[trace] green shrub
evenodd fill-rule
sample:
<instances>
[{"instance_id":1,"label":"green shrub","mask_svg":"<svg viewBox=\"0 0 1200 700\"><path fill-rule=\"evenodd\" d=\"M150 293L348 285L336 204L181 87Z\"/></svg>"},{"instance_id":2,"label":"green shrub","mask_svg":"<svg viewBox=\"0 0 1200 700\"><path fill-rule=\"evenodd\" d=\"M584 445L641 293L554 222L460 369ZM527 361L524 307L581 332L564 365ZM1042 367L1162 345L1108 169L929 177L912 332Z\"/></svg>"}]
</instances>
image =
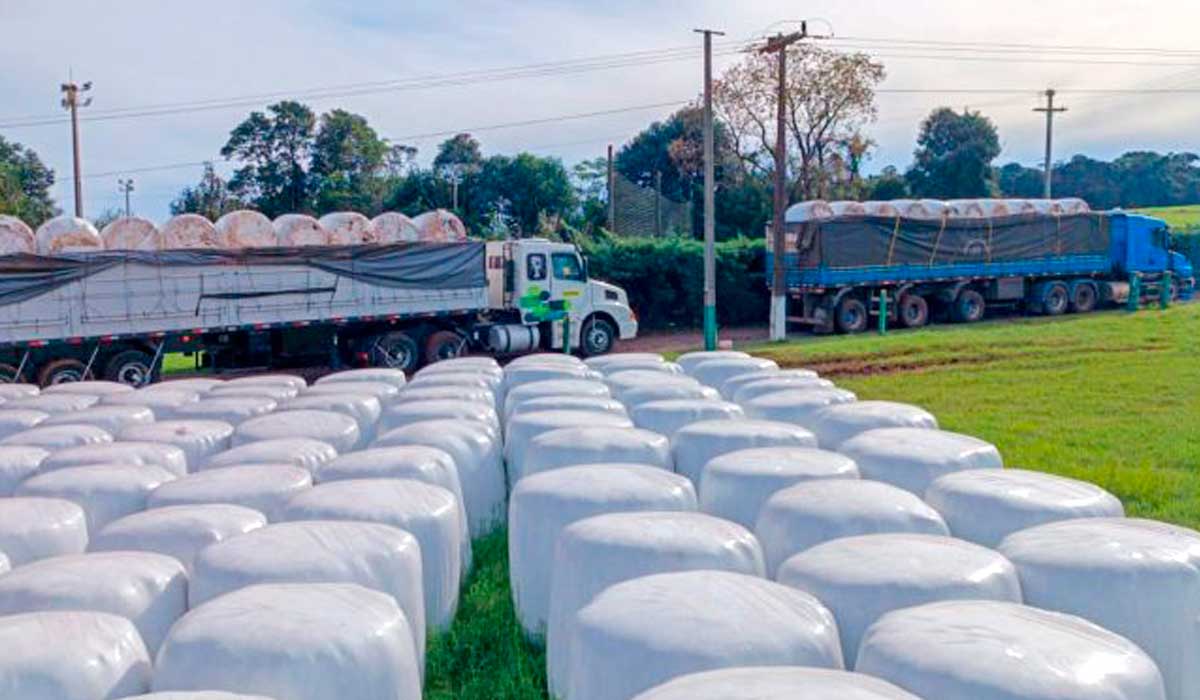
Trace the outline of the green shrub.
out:
<instances>
[{"instance_id":1,"label":"green shrub","mask_svg":"<svg viewBox=\"0 0 1200 700\"><path fill-rule=\"evenodd\" d=\"M1183 233L1173 233L1173 248L1188 258L1195 269L1200 270L1200 230L1193 230Z\"/></svg>"},{"instance_id":2,"label":"green shrub","mask_svg":"<svg viewBox=\"0 0 1200 700\"><path fill-rule=\"evenodd\" d=\"M583 244L592 275L624 288L643 328L700 327L703 321L703 243L692 239L672 238L608 238ZM718 322L722 325L741 325L767 322L768 294L764 279L765 247L762 239L736 238L716 244L717 294Z\"/></svg>"}]
</instances>

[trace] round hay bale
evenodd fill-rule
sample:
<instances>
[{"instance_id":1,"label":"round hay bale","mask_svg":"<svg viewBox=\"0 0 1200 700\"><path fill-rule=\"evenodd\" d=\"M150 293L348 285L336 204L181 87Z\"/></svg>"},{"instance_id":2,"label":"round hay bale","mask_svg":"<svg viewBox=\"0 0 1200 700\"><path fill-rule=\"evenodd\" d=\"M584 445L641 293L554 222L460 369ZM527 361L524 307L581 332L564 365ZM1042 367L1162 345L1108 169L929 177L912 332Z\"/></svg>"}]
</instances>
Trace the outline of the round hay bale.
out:
<instances>
[{"instance_id":1,"label":"round hay bale","mask_svg":"<svg viewBox=\"0 0 1200 700\"><path fill-rule=\"evenodd\" d=\"M333 446L325 442L310 438L294 437L263 440L240 445L212 456L204 465L198 466L197 470L259 463L292 464L302 468L314 474L320 467L336 458L338 454Z\"/></svg>"},{"instance_id":2,"label":"round hay bale","mask_svg":"<svg viewBox=\"0 0 1200 700\"><path fill-rule=\"evenodd\" d=\"M25 481L14 491L14 495L68 500L79 505L85 511L88 533L95 532L110 522L126 515L144 510L149 494L160 485L176 478L172 473L155 466L118 465L106 464L65 468L37 475Z\"/></svg>"},{"instance_id":3,"label":"round hay bale","mask_svg":"<svg viewBox=\"0 0 1200 700\"><path fill-rule=\"evenodd\" d=\"M730 400L740 404L763 395L785 391L799 391L821 389L826 390L838 388L832 381L821 378L812 378L788 375L781 371L774 377L754 377L752 381L740 382L734 391ZM739 375L726 382L726 386L743 379L748 375Z\"/></svg>"},{"instance_id":4,"label":"round hay bale","mask_svg":"<svg viewBox=\"0 0 1200 700\"><path fill-rule=\"evenodd\" d=\"M33 428L10 435L0 441L0 445L20 445L41 447L53 451L84 445L110 443L114 440L112 434L97 426L67 421L47 426L44 422Z\"/></svg>"},{"instance_id":5,"label":"round hay bale","mask_svg":"<svg viewBox=\"0 0 1200 700\"><path fill-rule=\"evenodd\" d=\"M574 700L614 700L628 698L678 676L703 671L742 666L792 665L834 669L844 668L834 616L811 595L758 577L723 571L688 571L652 575L619 583L602 592L577 614L571 627L571 651L566 682L566 696Z\"/></svg>"},{"instance_id":6,"label":"round hay bale","mask_svg":"<svg viewBox=\"0 0 1200 700\"><path fill-rule=\"evenodd\" d=\"M177 559L191 575L194 557L208 546L265 526L268 522L262 513L242 506L220 503L169 506L152 509L128 515L109 523L92 536L88 548L91 552L112 551L137 551L154 552Z\"/></svg>"},{"instance_id":7,"label":"round hay bale","mask_svg":"<svg viewBox=\"0 0 1200 700\"><path fill-rule=\"evenodd\" d=\"M375 438L378 425L383 410L381 400L365 392L356 392L349 388L345 392L324 394L306 394L284 402L281 408L286 411L304 410L333 412L345 415L353 419L358 426L359 438L353 449L361 448L371 443Z\"/></svg>"},{"instance_id":8,"label":"round hay bale","mask_svg":"<svg viewBox=\"0 0 1200 700\"><path fill-rule=\"evenodd\" d=\"M704 384L720 390L725 381L740 375L767 370L779 370L778 364L771 360L751 357L745 358L711 359L699 363L692 367L688 374Z\"/></svg>"},{"instance_id":9,"label":"round hay bale","mask_svg":"<svg viewBox=\"0 0 1200 700\"><path fill-rule=\"evenodd\" d=\"M931 484L944 475L965 470L997 470L1003 467L1001 455L995 446L977 438L952 432L922 428L882 428L863 432L841 444L838 449L856 461L864 478L891 484L923 498Z\"/></svg>"},{"instance_id":10,"label":"round hay bale","mask_svg":"<svg viewBox=\"0 0 1200 700\"><path fill-rule=\"evenodd\" d=\"M147 219L135 216L120 217L107 224L100 232L100 236L106 249L111 250L155 251L163 249L161 234L154 223Z\"/></svg>"},{"instance_id":11,"label":"round hay bale","mask_svg":"<svg viewBox=\"0 0 1200 700\"><path fill-rule=\"evenodd\" d=\"M213 224L206 218L197 214L186 213L175 216L166 222L161 229L162 248L166 250L189 249L220 249L222 245L221 238Z\"/></svg>"},{"instance_id":12,"label":"round hay bale","mask_svg":"<svg viewBox=\"0 0 1200 700\"><path fill-rule=\"evenodd\" d=\"M204 377L190 377L186 378L167 378L139 389L142 392L151 392L163 390L180 391L188 391L202 394L226 383L224 380Z\"/></svg>"},{"instance_id":13,"label":"round hay bale","mask_svg":"<svg viewBox=\"0 0 1200 700\"><path fill-rule=\"evenodd\" d=\"M748 417L790 423L811 429L815 415L826 407L857 402L857 396L849 391L835 388L827 389L803 388L801 389L786 389L765 394L739 402Z\"/></svg>"},{"instance_id":14,"label":"round hay bale","mask_svg":"<svg viewBox=\"0 0 1200 700\"><path fill-rule=\"evenodd\" d=\"M111 614L77 611L50 611L0 617L0 647L6 650L0 657L0 679L8 697L32 700L66 699L75 700L107 700L145 692L149 689L152 670L148 652L134 625L126 618Z\"/></svg>"},{"instance_id":15,"label":"round hay bale","mask_svg":"<svg viewBox=\"0 0 1200 700\"><path fill-rule=\"evenodd\" d=\"M214 226L219 244L222 248L233 250L252 248L270 248L278 245L278 239L270 219L258 211L246 210L236 210L223 215L215 222Z\"/></svg>"},{"instance_id":16,"label":"round hay bale","mask_svg":"<svg viewBox=\"0 0 1200 700\"><path fill-rule=\"evenodd\" d=\"M358 394L370 396L378 400L382 406L394 402L400 394L401 389L392 383L372 381L355 381L353 382L329 382L322 384L318 383L307 387L302 394L304 396L342 394Z\"/></svg>"},{"instance_id":17,"label":"round hay bale","mask_svg":"<svg viewBox=\"0 0 1200 700\"><path fill-rule=\"evenodd\" d=\"M255 384L251 385L224 385L215 387L205 394L204 400L236 398L268 399L278 404L298 396L300 392L296 387L285 385Z\"/></svg>"},{"instance_id":18,"label":"round hay bale","mask_svg":"<svg viewBox=\"0 0 1200 700\"><path fill-rule=\"evenodd\" d=\"M465 356L453 358L442 359L427 365L419 370L416 374L430 374L445 371L473 371L503 373L500 365L494 358L487 356Z\"/></svg>"},{"instance_id":19,"label":"round hay bale","mask_svg":"<svg viewBox=\"0 0 1200 700\"><path fill-rule=\"evenodd\" d=\"M274 700L265 696L255 695L246 695L238 693L229 693L221 691L183 691L179 692L169 692L151 693L129 697L124 700Z\"/></svg>"},{"instance_id":20,"label":"round hay bale","mask_svg":"<svg viewBox=\"0 0 1200 700\"><path fill-rule=\"evenodd\" d=\"M546 642L548 679L551 696L562 696L570 658L570 625L576 614L606 588L621 582L654 574L698 570L728 571L761 577L764 573L762 552L753 534L731 522L692 512L626 512L604 514L577 521L564 529L556 544Z\"/></svg>"},{"instance_id":21,"label":"round hay bale","mask_svg":"<svg viewBox=\"0 0 1200 700\"><path fill-rule=\"evenodd\" d=\"M125 394L134 391L133 387L122 383L103 380L86 380L73 382L64 382L45 387L42 392L45 395L69 394L90 395L101 397L112 394Z\"/></svg>"},{"instance_id":22,"label":"round hay bale","mask_svg":"<svg viewBox=\"0 0 1200 700\"><path fill-rule=\"evenodd\" d=\"M419 664L423 666L425 649L425 618L420 547L412 534L391 526L371 522L304 521L273 524L212 545L197 555L188 593L189 607L196 608L221 595L253 585L272 583L351 583L387 594L395 600L409 621Z\"/></svg>"},{"instance_id":23,"label":"round hay bale","mask_svg":"<svg viewBox=\"0 0 1200 700\"><path fill-rule=\"evenodd\" d=\"M734 400L737 390L747 384L767 379L780 378L811 380L817 380L821 377L813 370L800 368L796 369L769 368L737 374L724 381L718 389L727 400Z\"/></svg>"},{"instance_id":24,"label":"round hay bale","mask_svg":"<svg viewBox=\"0 0 1200 700\"><path fill-rule=\"evenodd\" d=\"M330 237L328 233L314 217L301 214L285 214L276 218L273 222L278 245L288 247L323 246L330 244Z\"/></svg>"},{"instance_id":25,"label":"round hay bale","mask_svg":"<svg viewBox=\"0 0 1200 700\"><path fill-rule=\"evenodd\" d=\"M690 376L682 375L665 375L661 372L642 369L621 369L607 375L604 380L609 386L614 397L624 401L624 395L634 390L652 387L685 387L694 388L703 386L700 382Z\"/></svg>"},{"instance_id":26,"label":"round hay bale","mask_svg":"<svg viewBox=\"0 0 1200 700\"><path fill-rule=\"evenodd\" d=\"M67 253L83 253L103 250L103 240L93 225L85 219L64 215L50 219L39 226L35 234L36 251L39 255L52 256Z\"/></svg>"},{"instance_id":27,"label":"round hay bale","mask_svg":"<svg viewBox=\"0 0 1200 700\"><path fill-rule=\"evenodd\" d=\"M52 416L39 425L46 426L71 424L80 425L89 425L103 430L111 435L119 434L124 428L134 425L145 425L155 422L155 415L150 408L142 406L96 405L79 411Z\"/></svg>"},{"instance_id":28,"label":"round hay bale","mask_svg":"<svg viewBox=\"0 0 1200 700\"><path fill-rule=\"evenodd\" d=\"M328 233L330 245L360 245L374 242L375 235L371 228L371 220L358 212L333 212L323 216L317 221L324 230Z\"/></svg>"},{"instance_id":29,"label":"round hay bale","mask_svg":"<svg viewBox=\"0 0 1200 700\"><path fill-rule=\"evenodd\" d=\"M607 385L599 381L568 379L560 379L526 383L515 387L506 393L503 410L503 414L506 420L513 415L513 411L523 402L530 399L551 396L582 396L602 398L610 397L611 393Z\"/></svg>"},{"instance_id":30,"label":"round hay bale","mask_svg":"<svg viewBox=\"0 0 1200 700\"><path fill-rule=\"evenodd\" d=\"M181 407L198 401L201 395L196 392L184 390L158 389L154 390L143 388L130 393L109 395L102 398L99 405L122 406L139 406L149 408L153 413L157 421L175 420L175 410Z\"/></svg>"},{"instance_id":31,"label":"round hay bale","mask_svg":"<svg viewBox=\"0 0 1200 700\"><path fill-rule=\"evenodd\" d=\"M49 413L30 409L9 409L0 404L0 440L36 427L51 417Z\"/></svg>"},{"instance_id":32,"label":"round hay bale","mask_svg":"<svg viewBox=\"0 0 1200 700\"><path fill-rule=\"evenodd\" d=\"M111 443L73 447L56 451L41 464L41 471L50 471L63 468L104 464L146 465L159 467L176 476L183 476L188 472L187 454L181 449L171 444L148 442L120 441Z\"/></svg>"},{"instance_id":33,"label":"round hay bale","mask_svg":"<svg viewBox=\"0 0 1200 700\"><path fill-rule=\"evenodd\" d=\"M777 580L781 583L810 593L830 609L837 621L844 659L848 667L854 667L860 642L868 627L888 612L929 603L950 600L992 600L1022 603L1020 586L1014 566L998 552L964 541L944 536L893 533L847 537L821 543L789 558L779 568Z\"/></svg>"},{"instance_id":34,"label":"round hay bale","mask_svg":"<svg viewBox=\"0 0 1200 700\"><path fill-rule=\"evenodd\" d=\"M696 484L700 483L704 465L714 458L738 450L761 447L805 447L814 448L818 445L815 436L809 431L792 424L757 420L727 420L722 419L690 423L676 431L671 440L671 449L676 472L688 477Z\"/></svg>"},{"instance_id":35,"label":"round hay bale","mask_svg":"<svg viewBox=\"0 0 1200 700\"><path fill-rule=\"evenodd\" d=\"M514 418L506 425L504 446L506 463L508 467L510 483L516 485L525 475L524 462L532 440L540 434L561 428L584 426L602 426L616 428L630 428L634 425L629 419L615 414L593 411L554 410L525 413Z\"/></svg>"},{"instance_id":36,"label":"round hay bale","mask_svg":"<svg viewBox=\"0 0 1200 700\"><path fill-rule=\"evenodd\" d=\"M778 491L769 497L760 509L754 528L766 555L768 575L774 577L780 566L787 558L824 542L852 536L886 533L910 533L947 536L951 533L940 515L931 507L910 492L876 481L849 479L828 479L801 483Z\"/></svg>"},{"instance_id":37,"label":"round hay bale","mask_svg":"<svg viewBox=\"0 0 1200 700\"><path fill-rule=\"evenodd\" d=\"M0 446L0 497L10 497L20 483L39 472L41 466L52 453L48 450L40 447L30 446Z\"/></svg>"},{"instance_id":38,"label":"round hay bale","mask_svg":"<svg viewBox=\"0 0 1200 700\"><path fill-rule=\"evenodd\" d=\"M719 392L712 388L695 383L679 383L669 382L664 384L640 386L619 391L619 398L627 408L631 409L639 405L655 401L670 400L721 400Z\"/></svg>"},{"instance_id":39,"label":"round hay bale","mask_svg":"<svg viewBox=\"0 0 1200 700\"><path fill-rule=\"evenodd\" d=\"M686 374L691 375L692 369L701 363L707 361L719 359L751 359L750 355L744 352L728 350L718 350L716 351L698 351L685 353L676 358L676 363L680 365L683 370Z\"/></svg>"},{"instance_id":40,"label":"round hay bale","mask_svg":"<svg viewBox=\"0 0 1200 700\"><path fill-rule=\"evenodd\" d=\"M88 544L87 518L84 510L76 503L65 499L15 496L0 499L0 551L4 552L13 568L19 567L29 562L51 557L85 552Z\"/></svg>"},{"instance_id":41,"label":"round hay bale","mask_svg":"<svg viewBox=\"0 0 1200 700\"><path fill-rule=\"evenodd\" d=\"M357 421L342 413L320 410L285 410L248 419L236 427L232 442L235 447L259 441L304 437L319 440L332 446L338 454L351 451L360 444L360 433Z\"/></svg>"},{"instance_id":42,"label":"round hay bale","mask_svg":"<svg viewBox=\"0 0 1200 700\"><path fill-rule=\"evenodd\" d=\"M556 410L589 411L607 413L628 418L628 413L624 405L615 399L596 396L567 396L557 395L531 398L522 401L514 407L512 413L507 419L526 413Z\"/></svg>"},{"instance_id":43,"label":"round hay bale","mask_svg":"<svg viewBox=\"0 0 1200 700\"><path fill-rule=\"evenodd\" d=\"M1107 698L1126 700L1164 700L1162 679L1153 661L1129 640L1075 617L1008 602L988 601L947 601L894 611L885 615L867 630L858 654L856 671L885 679L923 698L970 698L974 700L1045 700Z\"/></svg>"},{"instance_id":44,"label":"round hay bale","mask_svg":"<svg viewBox=\"0 0 1200 700\"><path fill-rule=\"evenodd\" d=\"M22 220L10 215L0 214L0 255L31 254L35 253L37 249L36 239L32 230Z\"/></svg>"},{"instance_id":45,"label":"round hay bale","mask_svg":"<svg viewBox=\"0 0 1200 700\"><path fill-rule=\"evenodd\" d=\"M648 359L646 360L626 360L616 364L596 366L588 365L592 369L606 375L624 371L649 371L669 375L683 375L682 367L672 362L666 362L660 359Z\"/></svg>"},{"instance_id":46,"label":"round hay bale","mask_svg":"<svg viewBox=\"0 0 1200 700\"><path fill-rule=\"evenodd\" d=\"M512 493L509 514L508 544L512 593L518 619L526 633L535 639L544 635L549 616L552 575L554 571L554 547L560 533L573 522L604 513L636 511L691 511L696 509L696 495L691 483L684 478L656 467L621 464L597 464L564 468L534 475L517 483Z\"/></svg>"},{"instance_id":47,"label":"round hay bale","mask_svg":"<svg viewBox=\"0 0 1200 700\"><path fill-rule=\"evenodd\" d=\"M548 363L543 362L518 365L509 365L504 371L501 393L506 395L511 390L524 384L548 380L563 379L602 380L604 376L582 364L571 364L559 362Z\"/></svg>"},{"instance_id":48,"label":"round hay bale","mask_svg":"<svg viewBox=\"0 0 1200 700\"><path fill-rule=\"evenodd\" d=\"M321 484L293 499L286 509L284 520L356 520L390 525L411 533L419 542L427 624L433 629L445 631L454 618L462 575L462 521L454 494L444 488L408 479L355 479Z\"/></svg>"},{"instance_id":49,"label":"round hay bale","mask_svg":"<svg viewBox=\"0 0 1200 700\"><path fill-rule=\"evenodd\" d=\"M183 450L187 457L188 466L193 468L208 461L211 456L229 449L234 432L233 426L222 421L200 420L169 420L147 425L140 425L128 427L120 433L120 440L125 441L152 442L173 445Z\"/></svg>"},{"instance_id":50,"label":"round hay bale","mask_svg":"<svg viewBox=\"0 0 1200 700\"><path fill-rule=\"evenodd\" d=\"M453 213L443 209L438 209L431 211L425 212L413 218L412 223L417 228L420 241L441 242L452 242L465 241L467 237L466 228L462 221Z\"/></svg>"},{"instance_id":51,"label":"round hay bale","mask_svg":"<svg viewBox=\"0 0 1200 700\"><path fill-rule=\"evenodd\" d=\"M36 385L24 383L8 383L6 384L0 384L0 402L14 399L34 397L40 394L40 389Z\"/></svg>"},{"instance_id":52,"label":"round hay bale","mask_svg":"<svg viewBox=\"0 0 1200 700\"><path fill-rule=\"evenodd\" d=\"M407 380L406 376L402 370L383 368L362 368L335 372L321 377L314 382L318 385L334 383L353 382L363 381L384 383L393 385L399 389L405 385Z\"/></svg>"},{"instance_id":53,"label":"round hay bale","mask_svg":"<svg viewBox=\"0 0 1200 700\"><path fill-rule=\"evenodd\" d=\"M669 440L661 434L635 428L588 425L554 429L535 436L529 443L522 467L522 474L526 477L538 473L577 465L614 463L629 463L647 465L674 472Z\"/></svg>"},{"instance_id":54,"label":"round hay bale","mask_svg":"<svg viewBox=\"0 0 1200 700\"><path fill-rule=\"evenodd\" d=\"M1126 514L1120 500L1107 491L1091 483L1044 473L1013 469L989 469L954 472L939 478L926 491L925 500L942 515L953 534L957 537L989 547L997 547L1009 534L1047 523L1078 518L1109 517L1122 517Z\"/></svg>"},{"instance_id":55,"label":"round hay bale","mask_svg":"<svg viewBox=\"0 0 1200 700\"><path fill-rule=\"evenodd\" d=\"M499 433L499 419L493 405L476 401L449 399L432 400L408 402L398 402L388 406L384 411L380 423L380 430L388 430L415 422L441 418L451 418L476 422Z\"/></svg>"},{"instance_id":56,"label":"round hay bale","mask_svg":"<svg viewBox=\"0 0 1200 700\"><path fill-rule=\"evenodd\" d=\"M776 492L799 483L825 479L859 479L859 473L853 460L836 453L808 447L759 447L734 451L716 457L704 465L700 482L700 504L701 510L736 522L748 528L753 528L764 503Z\"/></svg>"},{"instance_id":57,"label":"round hay bale","mask_svg":"<svg viewBox=\"0 0 1200 700\"><path fill-rule=\"evenodd\" d=\"M188 612L171 631L157 659L153 682L154 691L220 689L294 700L327 700L334 698L417 700L421 697L421 675L409 620L391 596L353 584L263 584L237 590Z\"/></svg>"},{"instance_id":58,"label":"round hay bale","mask_svg":"<svg viewBox=\"0 0 1200 700\"><path fill-rule=\"evenodd\" d=\"M1164 678L1167 698L1191 698L1200 693L1200 669L1195 662L1200 650L1200 629L1195 622L1200 611L1200 532L1152 520L1115 518L1085 518L1046 524L1012 534L1001 543L998 550L1016 565L1027 605L1077 615L1125 637L1142 648L1157 664Z\"/></svg>"},{"instance_id":59,"label":"round hay bale","mask_svg":"<svg viewBox=\"0 0 1200 700\"><path fill-rule=\"evenodd\" d=\"M93 395L62 393L53 393L8 400L4 403L2 408L6 411L15 409L40 411L51 415L85 409L99 403L101 396Z\"/></svg>"},{"instance_id":60,"label":"round hay bale","mask_svg":"<svg viewBox=\"0 0 1200 700\"><path fill-rule=\"evenodd\" d=\"M631 363L637 365L643 365L649 363L666 363L664 357L660 353L644 352L621 352L596 356L585 359L584 363L590 368L607 374L609 369L622 365Z\"/></svg>"},{"instance_id":61,"label":"round hay bale","mask_svg":"<svg viewBox=\"0 0 1200 700\"><path fill-rule=\"evenodd\" d=\"M312 487L312 476L306 469L289 464L256 464L211 469L186 476L160 485L148 496L147 508L159 508L167 506L218 503L238 505L258 511L270 521L280 520L287 504L294 497Z\"/></svg>"},{"instance_id":62,"label":"round hay bale","mask_svg":"<svg viewBox=\"0 0 1200 700\"><path fill-rule=\"evenodd\" d=\"M886 401L858 401L847 404L830 406L820 411L814 416L811 428L817 436L820 445L826 449L838 449L844 442L865 431L883 428L899 427L937 429L938 425L935 417L924 409L908 404Z\"/></svg>"},{"instance_id":63,"label":"round hay bale","mask_svg":"<svg viewBox=\"0 0 1200 700\"><path fill-rule=\"evenodd\" d=\"M811 200L793 204L785 210L785 223L800 223L833 218L835 214L829 203L821 200Z\"/></svg>"},{"instance_id":64,"label":"round hay bale","mask_svg":"<svg viewBox=\"0 0 1200 700\"><path fill-rule=\"evenodd\" d=\"M511 360L505 368L506 372L512 369L529 366L544 365L562 365L574 367L585 366L581 359L573 355L555 352L536 352L517 357Z\"/></svg>"},{"instance_id":65,"label":"round hay bale","mask_svg":"<svg viewBox=\"0 0 1200 700\"><path fill-rule=\"evenodd\" d=\"M151 655L155 654L171 626L187 609L187 575L181 563L172 557L150 552L123 551L65 555L32 562L18 568L0 578L0 615L57 610L79 610L119 615L133 622Z\"/></svg>"},{"instance_id":66,"label":"round hay bale","mask_svg":"<svg viewBox=\"0 0 1200 700\"><path fill-rule=\"evenodd\" d=\"M410 217L397 212L385 212L371 219L369 233L371 242L382 244L389 244L407 242L415 242L420 240L420 233Z\"/></svg>"},{"instance_id":67,"label":"round hay bale","mask_svg":"<svg viewBox=\"0 0 1200 700\"><path fill-rule=\"evenodd\" d=\"M224 386L285 386L295 388L298 392L303 390L308 385L304 378L290 374L258 374L241 377L224 382Z\"/></svg>"},{"instance_id":68,"label":"round hay bale","mask_svg":"<svg viewBox=\"0 0 1200 700\"><path fill-rule=\"evenodd\" d=\"M722 420L736 420L744 418L742 407L729 402L713 400L681 400L677 399L648 402L634 407L631 412L634 423L639 427L673 437L677 431L690 424L701 421Z\"/></svg>"},{"instance_id":69,"label":"round hay bale","mask_svg":"<svg viewBox=\"0 0 1200 700\"><path fill-rule=\"evenodd\" d=\"M800 698L815 700L921 700L915 696L885 681L861 674L835 670L797 667L776 666L732 668L691 674L674 679L636 696L633 700L796 700Z\"/></svg>"},{"instance_id":70,"label":"round hay bale","mask_svg":"<svg viewBox=\"0 0 1200 700\"><path fill-rule=\"evenodd\" d=\"M459 371L444 371L431 374L419 374L403 389L402 394L419 389L465 388L475 390L486 391L497 396L501 389L502 379L498 374L489 372Z\"/></svg>"}]
</instances>

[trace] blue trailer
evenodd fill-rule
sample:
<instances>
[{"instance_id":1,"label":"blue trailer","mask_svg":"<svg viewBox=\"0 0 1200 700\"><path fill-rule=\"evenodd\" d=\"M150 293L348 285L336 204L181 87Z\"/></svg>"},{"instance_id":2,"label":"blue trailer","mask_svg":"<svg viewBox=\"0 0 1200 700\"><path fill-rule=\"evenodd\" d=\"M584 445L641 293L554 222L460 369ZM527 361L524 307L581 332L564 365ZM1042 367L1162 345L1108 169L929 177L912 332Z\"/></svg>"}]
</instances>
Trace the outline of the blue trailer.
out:
<instances>
[{"instance_id":1,"label":"blue trailer","mask_svg":"<svg viewBox=\"0 0 1200 700\"><path fill-rule=\"evenodd\" d=\"M905 327L921 327L936 318L969 323L982 319L989 308L1001 307L1038 314L1084 313L1103 306L1127 303L1131 294L1158 299L1164 292L1174 299L1191 298L1196 283L1189 259L1171 249L1170 231L1163 220L1118 210L1065 215L1032 213L994 217L943 217L926 219L860 214L809 219L797 208L785 222L785 269L789 300L789 322L811 325L816 332L861 333L882 310L890 322ZM768 253L768 269L774 263Z\"/></svg>"}]
</instances>

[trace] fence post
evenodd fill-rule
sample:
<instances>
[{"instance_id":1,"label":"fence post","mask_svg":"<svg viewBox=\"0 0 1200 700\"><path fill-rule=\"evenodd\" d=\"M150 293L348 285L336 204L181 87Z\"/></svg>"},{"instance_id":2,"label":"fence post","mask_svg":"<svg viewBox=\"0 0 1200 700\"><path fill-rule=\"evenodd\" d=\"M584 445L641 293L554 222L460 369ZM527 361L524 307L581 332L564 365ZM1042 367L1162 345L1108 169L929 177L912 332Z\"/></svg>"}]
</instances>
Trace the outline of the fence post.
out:
<instances>
[{"instance_id":1,"label":"fence post","mask_svg":"<svg viewBox=\"0 0 1200 700\"><path fill-rule=\"evenodd\" d=\"M888 297L886 289L880 289L879 294L878 334L883 335L887 334L888 314Z\"/></svg>"},{"instance_id":2,"label":"fence post","mask_svg":"<svg viewBox=\"0 0 1200 700\"><path fill-rule=\"evenodd\" d=\"M1134 272L1130 274L1130 284L1129 295L1126 306L1127 311L1135 312L1140 308L1141 286L1141 278L1140 273Z\"/></svg>"},{"instance_id":3,"label":"fence post","mask_svg":"<svg viewBox=\"0 0 1200 700\"><path fill-rule=\"evenodd\" d=\"M1159 297L1159 305L1160 309L1167 309L1170 303L1171 286L1172 278L1172 272L1168 270L1163 273L1160 284Z\"/></svg>"}]
</instances>

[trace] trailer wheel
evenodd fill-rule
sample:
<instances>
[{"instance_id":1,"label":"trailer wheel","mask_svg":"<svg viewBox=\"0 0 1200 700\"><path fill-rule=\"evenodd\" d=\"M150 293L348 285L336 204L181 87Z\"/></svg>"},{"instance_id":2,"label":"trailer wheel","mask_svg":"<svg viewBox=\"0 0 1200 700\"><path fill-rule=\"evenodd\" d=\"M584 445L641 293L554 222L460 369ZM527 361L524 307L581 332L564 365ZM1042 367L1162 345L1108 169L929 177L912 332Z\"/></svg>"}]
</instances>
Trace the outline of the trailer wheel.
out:
<instances>
[{"instance_id":1,"label":"trailer wheel","mask_svg":"<svg viewBox=\"0 0 1200 700\"><path fill-rule=\"evenodd\" d=\"M407 373L415 371L419 362L420 354L417 343L408 333L401 331L395 331L374 336L370 341L368 352L370 364L374 366L401 370Z\"/></svg>"},{"instance_id":2,"label":"trailer wheel","mask_svg":"<svg viewBox=\"0 0 1200 700\"><path fill-rule=\"evenodd\" d=\"M972 323L981 320L984 316L986 309L986 302L982 294L973 289L967 288L960 292L952 307L952 314L954 321L962 323Z\"/></svg>"},{"instance_id":3,"label":"trailer wheel","mask_svg":"<svg viewBox=\"0 0 1200 700\"><path fill-rule=\"evenodd\" d=\"M425 347L425 363L432 363L461 356L466 348L466 338L454 331L448 330L438 330L430 334L426 340Z\"/></svg>"},{"instance_id":4,"label":"trailer wheel","mask_svg":"<svg viewBox=\"0 0 1200 700\"><path fill-rule=\"evenodd\" d=\"M51 361L44 365L38 373L38 382L42 387L82 381L86 378L87 369L85 364L79 360L68 358L64 358Z\"/></svg>"},{"instance_id":5,"label":"trailer wheel","mask_svg":"<svg viewBox=\"0 0 1200 700\"><path fill-rule=\"evenodd\" d=\"M852 296L846 296L839 302L835 316L835 322L838 330L843 333L850 334L859 333L865 330L869 321L867 310L862 301Z\"/></svg>"},{"instance_id":6,"label":"trailer wheel","mask_svg":"<svg viewBox=\"0 0 1200 700\"><path fill-rule=\"evenodd\" d=\"M1070 310L1075 313L1085 313L1093 311L1096 306L1098 298L1098 294L1095 286L1090 283L1081 283L1076 286L1073 293L1070 305Z\"/></svg>"},{"instance_id":7,"label":"trailer wheel","mask_svg":"<svg viewBox=\"0 0 1200 700\"><path fill-rule=\"evenodd\" d=\"M1043 296L1041 306L1044 314L1050 316L1055 316L1063 314L1069 307L1070 297L1066 285L1060 282L1056 282L1046 286Z\"/></svg>"},{"instance_id":8,"label":"trailer wheel","mask_svg":"<svg viewBox=\"0 0 1200 700\"><path fill-rule=\"evenodd\" d=\"M929 311L928 302L922 297L916 294L904 294L898 302L897 315L900 325L907 328L916 328L925 326L929 319Z\"/></svg>"},{"instance_id":9,"label":"trailer wheel","mask_svg":"<svg viewBox=\"0 0 1200 700\"><path fill-rule=\"evenodd\" d=\"M613 348L616 340L616 331L611 323L605 320L593 317L586 322L581 330L581 339L582 351L585 356L590 357L605 354Z\"/></svg>"},{"instance_id":10,"label":"trailer wheel","mask_svg":"<svg viewBox=\"0 0 1200 700\"><path fill-rule=\"evenodd\" d=\"M104 373L105 379L136 387L146 386L155 379L153 370L154 356L139 350L125 350L112 357L105 366Z\"/></svg>"},{"instance_id":11,"label":"trailer wheel","mask_svg":"<svg viewBox=\"0 0 1200 700\"><path fill-rule=\"evenodd\" d=\"M5 363L0 363L0 384L4 384L25 383L26 380L23 374L18 375L17 367L13 365Z\"/></svg>"}]
</instances>

